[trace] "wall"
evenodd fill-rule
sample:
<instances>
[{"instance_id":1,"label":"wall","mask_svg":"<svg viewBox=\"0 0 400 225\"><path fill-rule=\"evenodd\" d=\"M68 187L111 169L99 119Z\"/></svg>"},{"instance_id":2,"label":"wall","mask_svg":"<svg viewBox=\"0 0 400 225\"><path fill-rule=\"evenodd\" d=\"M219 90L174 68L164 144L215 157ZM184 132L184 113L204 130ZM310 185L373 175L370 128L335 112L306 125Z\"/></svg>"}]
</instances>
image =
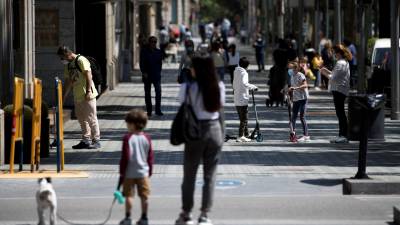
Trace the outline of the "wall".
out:
<instances>
[{"instance_id":1,"label":"wall","mask_svg":"<svg viewBox=\"0 0 400 225\"><path fill-rule=\"evenodd\" d=\"M59 58L56 54L59 45L64 44L75 50L75 23L74 0L36 0L36 20L37 24L44 21L48 24L47 28L42 25L42 29L36 25L36 77L42 79L43 87L43 100L52 105L55 103L54 88L55 88L54 79L57 76L63 79L63 66L60 62ZM66 104L72 104L72 98L71 95ZM54 25L54 30L50 29Z\"/></svg>"}]
</instances>

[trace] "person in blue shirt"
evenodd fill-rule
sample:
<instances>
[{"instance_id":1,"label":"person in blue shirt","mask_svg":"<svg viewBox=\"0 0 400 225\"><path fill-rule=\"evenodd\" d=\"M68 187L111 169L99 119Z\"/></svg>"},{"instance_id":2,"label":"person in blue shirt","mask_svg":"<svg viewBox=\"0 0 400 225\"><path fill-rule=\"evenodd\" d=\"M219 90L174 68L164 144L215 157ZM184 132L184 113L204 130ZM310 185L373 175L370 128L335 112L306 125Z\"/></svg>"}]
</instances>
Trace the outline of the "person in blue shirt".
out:
<instances>
[{"instance_id":1,"label":"person in blue shirt","mask_svg":"<svg viewBox=\"0 0 400 225\"><path fill-rule=\"evenodd\" d=\"M140 68L142 75L142 79L144 84L145 98L145 102L148 116L150 117L152 114L151 88L152 83L155 90L156 98L155 111L156 115L161 116L163 115L161 108L161 81L162 59L163 55L160 49L157 48L157 37L151 36L148 40L148 45L140 51Z\"/></svg>"}]
</instances>

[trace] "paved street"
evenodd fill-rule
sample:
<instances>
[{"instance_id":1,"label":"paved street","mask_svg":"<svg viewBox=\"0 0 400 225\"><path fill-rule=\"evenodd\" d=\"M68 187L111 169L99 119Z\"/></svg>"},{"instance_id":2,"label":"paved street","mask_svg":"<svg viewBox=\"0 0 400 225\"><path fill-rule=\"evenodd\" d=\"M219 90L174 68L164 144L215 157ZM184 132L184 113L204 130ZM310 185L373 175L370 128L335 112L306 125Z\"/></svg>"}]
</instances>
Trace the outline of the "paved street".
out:
<instances>
[{"instance_id":1,"label":"paved street","mask_svg":"<svg viewBox=\"0 0 400 225\"><path fill-rule=\"evenodd\" d=\"M353 176L357 171L358 141L347 144L330 144L328 140L337 135L338 125L333 106L332 96L328 92L310 90L310 98L307 118L312 142L292 144L288 142L288 121L287 108L283 107L266 108L265 101L268 89L266 85L267 73L255 73L253 65L250 72L250 82L258 86L259 90L255 96L262 131L264 138L264 142L238 143L231 139L224 145L222 157L218 171L218 182L214 209L210 216L216 224L327 224L331 225L360 224L386 224L392 220L392 206L400 203L400 196L342 196L341 179ZM100 222L107 216L107 212L118 177L118 164L120 156L121 138L126 131L124 120L125 112L136 107L144 108L144 95L143 86L138 76L133 76L131 83L122 83L114 90L103 95L98 102L98 113L102 135L102 147L100 151L90 150L74 150L70 147L77 143L80 137L80 129L77 120L71 120L65 123L65 146L66 168L87 171L90 178L80 179L55 179L54 183L58 196L60 214L69 219L82 224L88 224ZM155 152L155 164L149 215L151 224L172 224L179 212L180 204L180 184L182 176L182 166L183 146L173 146L169 144L169 131L172 120L178 108L177 97L178 85L176 81L177 72L176 65L165 65L162 84L162 109L165 115L161 117L153 116L149 122L146 131L151 135ZM1 180L0 199L0 224L36 224L36 216L34 194L36 187L36 180ZM384 176L398 179L400 174L400 121L385 120L385 143L370 143L367 172L374 177ZM226 75L227 96L225 109L227 133L236 136L239 123L233 103L232 89L229 80L229 75ZM116 206L108 224L117 224L123 216L123 206ZM42 168L55 169L55 154L52 150L50 159L43 159ZM249 126L252 131L255 125L255 116L253 108L249 108ZM242 56L250 53L249 48L241 47ZM140 216L135 202L134 218ZM197 187L199 197L201 184L199 179ZM199 208L199 198L194 209ZM199 178L203 175L200 169ZM198 211L193 212L198 217Z\"/></svg>"}]
</instances>

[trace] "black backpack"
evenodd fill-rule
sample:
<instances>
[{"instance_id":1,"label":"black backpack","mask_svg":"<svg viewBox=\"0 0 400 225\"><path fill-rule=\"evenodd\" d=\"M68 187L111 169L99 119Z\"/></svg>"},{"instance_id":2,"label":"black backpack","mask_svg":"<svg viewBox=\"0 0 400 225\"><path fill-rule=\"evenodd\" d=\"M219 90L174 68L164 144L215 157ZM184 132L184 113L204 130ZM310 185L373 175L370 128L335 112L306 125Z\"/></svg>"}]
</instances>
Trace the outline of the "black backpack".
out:
<instances>
[{"instance_id":1,"label":"black backpack","mask_svg":"<svg viewBox=\"0 0 400 225\"><path fill-rule=\"evenodd\" d=\"M92 57L89 56L85 56L85 57L90 63L91 70L92 76L93 81L97 89L98 86L102 84L102 77L100 64ZM76 68L81 72L82 72L82 70L79 66L78 62L78 58L82 55L78 55L76 58L75 63Z\"/></svg>"}]
</instances>

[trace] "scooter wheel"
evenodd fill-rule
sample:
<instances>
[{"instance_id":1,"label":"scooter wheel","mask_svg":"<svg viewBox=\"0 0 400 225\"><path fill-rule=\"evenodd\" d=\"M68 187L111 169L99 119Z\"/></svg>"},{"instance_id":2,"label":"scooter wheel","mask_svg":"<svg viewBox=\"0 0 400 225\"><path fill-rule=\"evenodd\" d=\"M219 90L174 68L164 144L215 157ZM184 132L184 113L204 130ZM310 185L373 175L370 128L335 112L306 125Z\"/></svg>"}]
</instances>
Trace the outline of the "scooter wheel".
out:
<instances>
[{"instance_id":1,"label":"scooter wheel","mask_svg":"<svg viewBox=\"0 0 400 225\"><path fill-rule=\"evenodd\" d=\"M262 142L263 141L263 137L260 133L258 136L257 134L256 141L258 142Z\"/></svg>"}]
</instances>

